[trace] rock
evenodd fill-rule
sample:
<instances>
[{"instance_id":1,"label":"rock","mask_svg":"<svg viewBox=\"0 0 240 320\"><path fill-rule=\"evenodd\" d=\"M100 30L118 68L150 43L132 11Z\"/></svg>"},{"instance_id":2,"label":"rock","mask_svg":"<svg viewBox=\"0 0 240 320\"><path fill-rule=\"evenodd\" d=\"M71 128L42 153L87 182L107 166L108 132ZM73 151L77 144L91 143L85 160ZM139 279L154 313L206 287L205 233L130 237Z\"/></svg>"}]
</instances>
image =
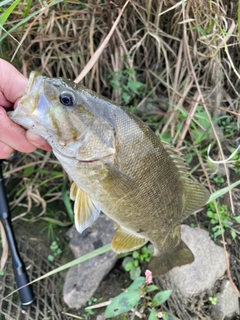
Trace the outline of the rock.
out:
<instances>
[{"instance_id":1,"label":"rock","mask_svg":"<svg viewBox=\"0 0 240 320\"><path fill-rule=\"evenodd\" d=\"M79 264L69 269L66 276L63 292L65 302L69 307L78 309L85 305L87 301L91 298L103 278L113 267L117 259L117 254L111 250L106 253ZM70 239L70 246L76 258L77 258L95 250L111 242L114 234L114 223L105 215L101 214L91 227L87 228L82 234L78 233L74 225L66 234L67 238Z\"/></svg>"},{"instance_id":2,"label":"rock","mask_svg":"<svg viewBox=\"0 0 240 320\"><path fill-rule=\"evenodd\" d=\"M182 295L187 298L194 295L198 295L202 292L213 287L216 280L223 276L226 270L226 263L224 249L216 244L211 240L207 231L197 228L192 228L186 225L182 225L181 228L182 236L182 240L186 243L193 253L195 257L195 261L191 264L173 268L166 276L171 284L175 289L179 290Z\"/></svg>"},{"instance_id":3,"label":"rock","mask_svg":"<svg viewBox=\"0 0 240 320\"><path fill-rule=\"evenodd\" d=\"M230 281L225 279L222 283L220 291L216 296L217 300L217 304L212 306L212 310L211 315L213 320L222 320L226 318L224 317L231 317L234 315L239 314L239 306L238 297L232 286Z\"/></svg>"}]
</instances>

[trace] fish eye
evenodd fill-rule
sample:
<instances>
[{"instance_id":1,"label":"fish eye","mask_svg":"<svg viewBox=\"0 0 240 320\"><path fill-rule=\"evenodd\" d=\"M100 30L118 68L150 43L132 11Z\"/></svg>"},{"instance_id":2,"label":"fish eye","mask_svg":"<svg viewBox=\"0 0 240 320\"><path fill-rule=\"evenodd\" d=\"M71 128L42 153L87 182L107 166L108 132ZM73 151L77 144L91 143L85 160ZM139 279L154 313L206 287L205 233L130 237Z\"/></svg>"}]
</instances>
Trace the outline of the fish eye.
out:
<instances>
[{"instance_id":1,"label":"fish eye","mask_svg":"<svg viewBox=\"0 0 240 320\"><path fill-rule=\"evenodd\" d=\"M65 106L73 106L75 101L75 99L74 95L70 92L62 92L60 95L59 99L62 105L63 104Z\"/></svg>"}]
</instances>

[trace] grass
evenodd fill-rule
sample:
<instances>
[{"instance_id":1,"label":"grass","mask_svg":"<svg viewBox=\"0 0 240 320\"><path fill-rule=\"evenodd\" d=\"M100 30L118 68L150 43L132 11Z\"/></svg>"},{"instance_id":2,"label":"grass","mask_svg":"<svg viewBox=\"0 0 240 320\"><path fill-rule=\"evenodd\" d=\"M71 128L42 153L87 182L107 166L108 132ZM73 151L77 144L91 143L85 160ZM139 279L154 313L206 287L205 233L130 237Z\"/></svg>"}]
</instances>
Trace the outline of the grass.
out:
<instances>
[{"instance_id":1,"label":"grass","mask_svg":"<svg viewBox=\"0 0 240 320\"><path fill-rule=\"evenodd\" d=\"M0 3L0 56L12 62L26 77L33 69L52 77L62 77L81 80L82 84L124 106L147 122L160 138L170 142L184 154L194 176L213 192L230 185L239 179L239 156L238 152L231 160L220 163L212 163L207 156L208 145L212 143L211 158L222 161L238 147L239 117L240 112L238 59L239 48L240 2L201 0L203 1L174 1L170 2L156 1L129 1L120 18L119 10L123 8L124 2L113 3L107 0L98 3L82 1L58 1L40 2L32 0L16 1L5 0ZM10 183L19 181L10 194L12 208L20 207L23 213L13 219L37 220L31 212L36 206L38 211L37 218L48 218L50 234L54 223L52 214L48 209L49 204L63 199L65 204L64 223L72 221L72 211L67 194L69 185L66 175L51 154L38 151L32 154L23 156L14 163L5 166L5 175ZM214 219L219 218L219 228L225 228L229 219L218 214L219 206L226 205L232 217L240 215L238 203L240 198L239 187L235 187L215 203ZM200 223L209 223L209 229L213 228L206 214L202 212ZM117 26L111 37L110 33L115 21ZM239 241L237 232L235 239L230 238L235 244ZM240 227L234 224L234 231Z\"/></svg>"}]
</instances>

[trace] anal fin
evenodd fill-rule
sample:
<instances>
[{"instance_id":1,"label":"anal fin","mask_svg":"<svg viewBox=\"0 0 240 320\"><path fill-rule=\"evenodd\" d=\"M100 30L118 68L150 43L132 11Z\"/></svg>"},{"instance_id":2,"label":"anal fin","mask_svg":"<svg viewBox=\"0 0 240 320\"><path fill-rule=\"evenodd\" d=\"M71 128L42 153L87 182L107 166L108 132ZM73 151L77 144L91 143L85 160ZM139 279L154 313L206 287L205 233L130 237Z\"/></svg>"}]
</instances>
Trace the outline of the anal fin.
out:
<instances>
[{"instance_id":1,"label":"anal fin","mask_svg":"<svg viewBox=\"0 0 240 320\"><path fill-rule=\"evenodd\" d=\"M74 205L75 223L76 229L81 233L95 221L98 217L100 213L101 209L96 205L95 204L86 192L77 187L77 186L73 181L70 191L70 198L75 201Z\"/></svg>"},{"instance_id":2,"label":"anal fin","mask_svg":"<svg viewBox=\"0 0 240 320\"><path fill-rule=\"evenodd\" d=\"M143 246L148 240L135 234L131 233L117 225L116 228L116 232L113 238L112 243L112 249L117 253L122 253L130 251L135 250Z\"/></svg>"}]
</instances>

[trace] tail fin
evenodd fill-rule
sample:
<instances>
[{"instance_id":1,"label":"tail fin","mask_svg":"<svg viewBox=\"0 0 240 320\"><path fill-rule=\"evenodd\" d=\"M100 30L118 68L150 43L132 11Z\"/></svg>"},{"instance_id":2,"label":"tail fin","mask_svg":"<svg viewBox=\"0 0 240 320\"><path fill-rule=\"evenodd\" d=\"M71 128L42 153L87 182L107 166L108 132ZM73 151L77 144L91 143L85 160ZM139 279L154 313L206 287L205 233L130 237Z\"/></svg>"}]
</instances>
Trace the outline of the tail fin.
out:
<instances>
[{"instance_id":1,"label":"tail fin","mask_svg":"<svg viewBox=\"0 0 240 320\"><path fill-rule=\"evenodd\" d=\"M182 240L179 245L172 251L168 253L166 253L160 256L157 256L153 257L148 266L149 270L152 271L153 277L160 276L166 273L176 266L179 266L191 263L194 261L194 256L190 249L187 246Z\"/></svg>"}]
</instances>

